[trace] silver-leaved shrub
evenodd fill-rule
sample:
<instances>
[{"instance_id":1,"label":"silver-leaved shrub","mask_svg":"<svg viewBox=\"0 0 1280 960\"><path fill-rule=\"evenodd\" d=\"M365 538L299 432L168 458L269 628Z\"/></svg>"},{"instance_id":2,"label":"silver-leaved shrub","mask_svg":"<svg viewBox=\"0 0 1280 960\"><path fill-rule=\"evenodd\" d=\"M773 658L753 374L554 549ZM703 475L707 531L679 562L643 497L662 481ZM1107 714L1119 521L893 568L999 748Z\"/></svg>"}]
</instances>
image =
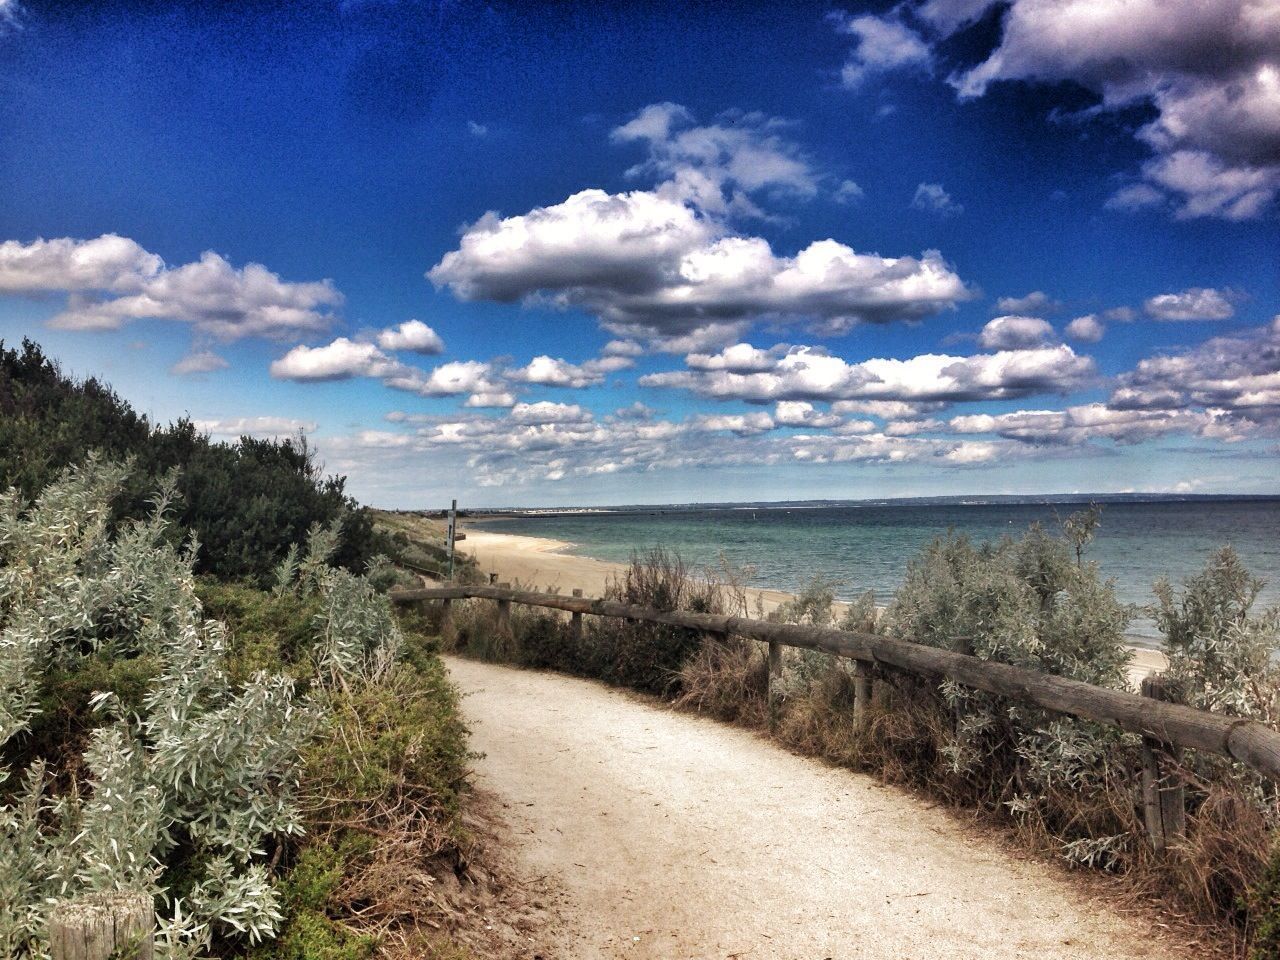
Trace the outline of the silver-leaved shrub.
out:
<instances>
[{"instance_id":1,"label":"silver-leaved shrub","mask_svg":"<svg viewBox=\"0 0 1280 960\"><path fill-rule=\"evenodd\" d=\"M323 698L300 699L290 678L259 673L243 684L232 684L227 668L225 628L203 617L192 570L197 545L176 546L168 515L175 479L164 482L148 518L111 530L111 507L127 475L128 466L93 459L66 471L29 504L13 490L0 495L0 751L23 736L37 710L43 679L50 669L72 670L89 656L114 660L145 657L156 666L140 708L130 713L111 694L95 697L94 708L102 723L90 733L80 785L55 797L43 762L29 763L0 812L0 956L45 957L44 924L55 900L96 891L142 890L168 903L157 944L162 957L197 956L216 931L241 933L251 942L272 936L280 919L279 903L261 861L270 838L301 830L295 798L301 752L323 719ZM300 568L327 601L315 658L324 678L339 683L382 675L400 642L388 605L361 578L326 568L336 531L320 531ZM197 871L182 902L164 898L167 860L179 848Z\"/></svg>"}]
</instances>

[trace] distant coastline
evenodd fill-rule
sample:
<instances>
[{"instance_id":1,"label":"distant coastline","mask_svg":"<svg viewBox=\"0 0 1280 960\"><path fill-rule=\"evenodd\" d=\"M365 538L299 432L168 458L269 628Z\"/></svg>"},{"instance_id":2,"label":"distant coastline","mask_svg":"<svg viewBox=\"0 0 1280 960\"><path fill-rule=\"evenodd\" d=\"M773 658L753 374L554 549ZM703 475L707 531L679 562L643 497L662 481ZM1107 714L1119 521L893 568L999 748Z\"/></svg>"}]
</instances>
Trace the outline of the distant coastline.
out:
<instances>
[{"instance_id":1,"label":"distant coastline","mask_svg":"<svg viewBox=\"0 0 1280 960\"><path fill-rule=\"evenodd\" d=\"M711 510L754 509L818 509L835 507L856 508L862 506L920 506L1065 505L1159 503L1185 503L1280 502L1280 492L1273 494L1204 494L1168 492L1164 493L1068 493L1033 495L1009 494L980 494L911 497L762 501L724 501L647 504L511 507L486 506L460 510L473 520L572 515L609 514L640 514Z\"/></svg>"}]
</instances>

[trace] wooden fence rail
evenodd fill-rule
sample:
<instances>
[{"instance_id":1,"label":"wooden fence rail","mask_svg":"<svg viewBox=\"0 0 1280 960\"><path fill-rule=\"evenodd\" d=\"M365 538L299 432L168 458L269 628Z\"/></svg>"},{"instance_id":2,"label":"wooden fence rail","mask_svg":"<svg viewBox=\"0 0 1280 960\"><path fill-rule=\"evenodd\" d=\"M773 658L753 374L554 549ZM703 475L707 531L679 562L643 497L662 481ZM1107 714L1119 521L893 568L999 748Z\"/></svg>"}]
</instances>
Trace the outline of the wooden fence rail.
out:
<instances>
[{"instance_id":1,"label":"wooden fence rail","mask_svg":"<svg viewBox=\"0 0 1280 960\"><path fill-rule=\"evenodd\" d=\"M781 645L816 650L868 664L881 664L918 675L948 678L964 686L1035 705L1055 712L1114 726L1139 735L1169 751L1194 748L1231 758L1280 783L1280 733L1258 722L1226 716L975 657L952 651L865 633L684 611L664 611L605 600L510 589L504 586L452 585L392 592L391 599L398 604L471 598L495 600L508 610L511 603L561 610L579 616L585 614L683 627L721 636L739 636L765 642L776 652Z\"/></svg>"}]
</instances>

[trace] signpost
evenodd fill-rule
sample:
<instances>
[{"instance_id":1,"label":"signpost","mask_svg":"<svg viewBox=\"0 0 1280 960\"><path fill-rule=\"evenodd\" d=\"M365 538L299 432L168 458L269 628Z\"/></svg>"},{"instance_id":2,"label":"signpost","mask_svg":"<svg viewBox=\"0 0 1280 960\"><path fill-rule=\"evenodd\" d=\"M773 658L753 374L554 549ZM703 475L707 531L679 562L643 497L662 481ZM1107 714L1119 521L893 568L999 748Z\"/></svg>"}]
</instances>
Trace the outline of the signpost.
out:
<instances>
[{"instance_id":1,"label":"signpost","mask_svg":"<svg viewBox=\"0 0 1280 960\"><path fill-rule=\"evenodd\" d=\"M451 582L454 577L454 563L456 532L457 499L453 499L448 516L447 539L448 578Z\"/></svg>"}]
</instances>

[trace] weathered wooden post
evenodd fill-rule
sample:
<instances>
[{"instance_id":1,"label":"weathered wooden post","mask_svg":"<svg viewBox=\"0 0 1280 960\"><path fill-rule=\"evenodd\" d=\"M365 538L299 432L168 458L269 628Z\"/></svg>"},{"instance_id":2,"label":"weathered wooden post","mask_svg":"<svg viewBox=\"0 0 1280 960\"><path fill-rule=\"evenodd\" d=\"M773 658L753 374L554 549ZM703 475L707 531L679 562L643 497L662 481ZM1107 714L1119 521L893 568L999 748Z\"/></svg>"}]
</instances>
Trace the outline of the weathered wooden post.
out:
<instances>
[{"instance_id":1,"label":"weathered wooden post","mask_svg":"<svg viewBox=\"0 0 1280 960\"><path fill-rule=\"evenodd\" d=\"M779 718L782 702L782 644L776 641L768 641L768 664L767 695L770 726L774 725Z\"/></svg>"},{"instance_id":2,"label":"weathered wooden post","mask_svg":"<svg viewBox=\"0 0 1280 960\"><path fill-rule=\"evenodd\" d=\"M1184 784L1176 772L1181 753L1178 748L1167 748L1155 738L1144 737L1142 744L1142 786L1144 817L1154 852L1163 857L1171 848L1175 848L1185 836L1186 816ZM1142 696L1163 702L1178 703L1182 700L1181 693L1176 684L1167 677L1158 674L1146 677L1141 681L1140 690Z\"/></svg>"},{"instance_id":3,"label":"weathered wooden post","mask_svg":"<svg viewBox=\"0 0 1280 960\"><path fill-rule=\"evenodd\" d=\"M510 633L510 614L511 602L507 599L499 599L497 602L497 630L501 633L506 634ZM509 589L510 584L506 582L502 582L495 585L500 589L504 590Z\"/></svg>"},{"instance_id":4,"label":"weathered wooden post","mask_svg":"<svg viewBox=\"0 0 1280 960\"><path fill-rule=\"evenodd\" d=\"M856 729L861 730L865 728L867 717L867 711L871 702L872 694L872 680L873 676L872 665L862 660L854 660L854 723Z\"/></svg>"},{"instance_id":5,"label":"weathered wooden post","mask_svg":"<svg viewBox=\"0 0 1280 960\"><path fill-rule=\"evenodd\" d=\"M444 598L441 602L441 615L439 632L441 637L446 640L451 640L454 636L452 598Z\"/></svg>"},{"instance_id":6,"label":"weathered wooden post","mask_svg":"<svg viewBox=\"0 0 1280 960\"><path fill-rule=\"evenodd\" d=\"M58 903L53 910L48 926L51 960L152 960L154 953L154 911L151 897L142 893L115 893L111 894L94 894Z\"/></svg>"},{"instance_id":7,"label":"weathered wooden post","mask_svg":"<svg viewBox=\"0 0 1280 960\"><path fill-rule=\"evenodd\" d=\"M572 640L576 646L580 644L582 640L583 630L583 621L581 612L575 611L571 613L570 624L570 631ZM571 595L575 598L581 598L584 591L580 588L574 588Z\"/></svg>"}]
</instances>

